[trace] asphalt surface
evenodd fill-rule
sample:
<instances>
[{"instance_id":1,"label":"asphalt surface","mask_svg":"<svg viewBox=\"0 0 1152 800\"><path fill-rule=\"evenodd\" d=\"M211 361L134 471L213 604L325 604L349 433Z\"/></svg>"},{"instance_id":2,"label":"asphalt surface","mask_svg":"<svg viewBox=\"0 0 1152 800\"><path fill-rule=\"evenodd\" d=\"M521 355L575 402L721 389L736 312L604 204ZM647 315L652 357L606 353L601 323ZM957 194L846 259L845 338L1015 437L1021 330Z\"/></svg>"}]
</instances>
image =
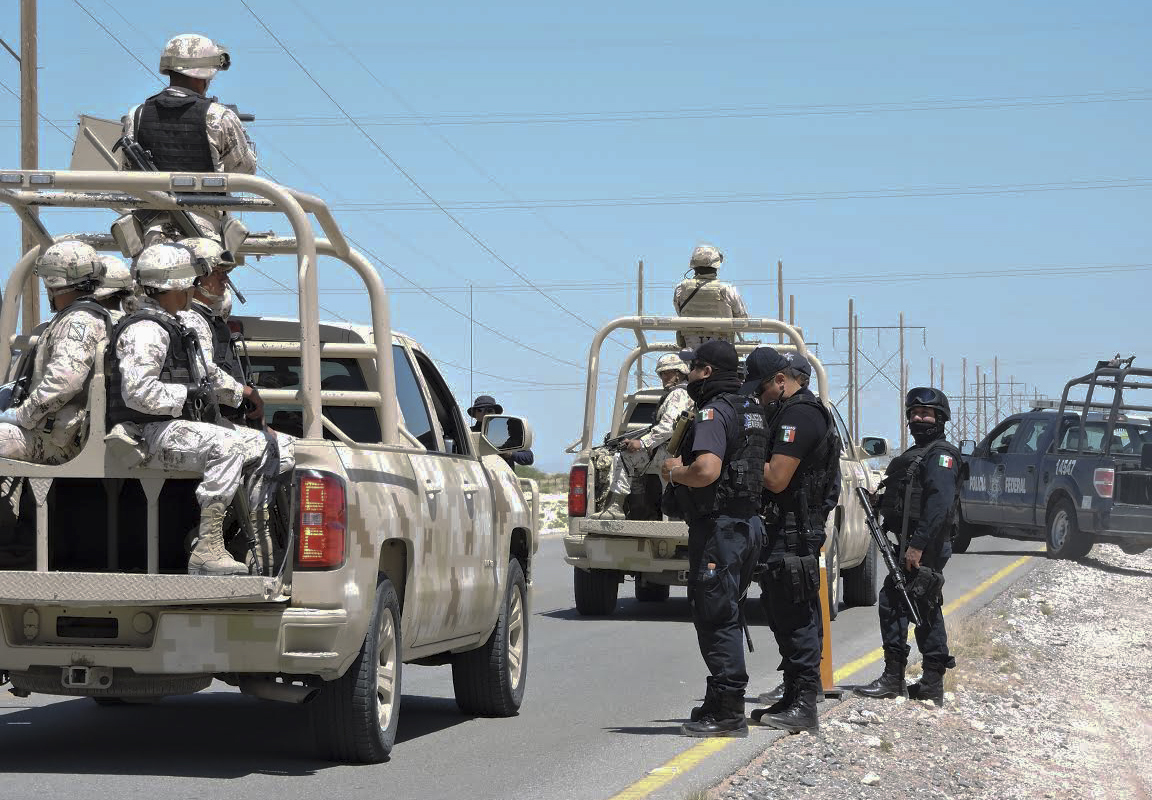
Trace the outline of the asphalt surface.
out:
<instances>
[{"instance_id":1,"label":"asphalt surface","mask_svg":"<svg viewBox=\"0 0 1152 800\"><path fill-rule=\"evenodd\" d=\"M5 773L0 794L6 800L84 797L88 800L149 798L276 798L280 800L357 797L506 799L511 797L601 800L618 796L680 799L710 786L756 756L775 733L755 727L747 740L731 740L716 753L679 734L679 727L703 693L704 673L682 589L664 604L641 604L632 599L633 583L623 584L617 613L609 618L581 618L572 606L571 569L563 563L560 539L545 538L537 558L530 630L527 696L518 718L480 719L461 715L453 702L449 668L405 666L398 741L388 764L350 767L317 760L311 753L311 737L300 708L246 698L220 683L192 697L170 698L151 706L99 707L90 700L0 695L0 768ZM956 620L987 602L1044 557L1036 544L985 538L974 540L970 553L954 557L947 570L946 601L967 597L948 617ZM866 683L880 668L867 658L879 645L875 608L844 609L833 626L833 658L841 684ZM756 652L749 656L750 697L777 684L775 644L755 601L749 615ZM999 573L1004 575L978 593L971 591Z\"/></svg>"}]
</instances>

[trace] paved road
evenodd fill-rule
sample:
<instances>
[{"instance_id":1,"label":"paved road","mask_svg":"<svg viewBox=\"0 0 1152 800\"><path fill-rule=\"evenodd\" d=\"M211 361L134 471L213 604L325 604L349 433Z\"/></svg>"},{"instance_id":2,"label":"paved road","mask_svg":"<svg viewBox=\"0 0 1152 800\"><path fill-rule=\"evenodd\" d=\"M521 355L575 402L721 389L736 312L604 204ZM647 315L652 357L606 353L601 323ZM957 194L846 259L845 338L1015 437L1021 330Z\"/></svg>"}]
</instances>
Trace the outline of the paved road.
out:
<instances>
[{"instance_id":1,"label":"paved road","mask_svg":"<svg viewBox=\"0 0 1152 800\"><path fill-rule=\"evenodd\" d=\"M573 611L570 570L562 561L560 540L545 539L539 554L530 634L528 692L521 716L504 720L471 719L455 710L448 668L407 667L398 740L391 763L373 766L343 766L315 760L299 708L253 700L217 683L207 692L146 707L98 707L89 700L0 695L0 766L5 800L53 798L108 800L215 798L277 800L387 796L407 800L454 797L500 800L513 797L603 800L620 795L680 800L694 790L705 788L755 756L773 733L757 728L747 740L730 740L720 748L678 736L679 726L702 693L704 673L681 589L665 604L639 604L631 599L631 583L624 585L618 614L608 619L583 619ZM950 611L950 619L972 612L1034 564L1037 545L985 538L975 540L971 553L954 558L948 569L947 599L961 598L999 573L1003 576ZM878 645L875 608L844 610L832 628L838 681L849 683L870 679L879 667L868 658ZM772 638L755 603L751 603L750 621L757 651L750 656L751 692L764 691L777 683Z\"/></svg>"}]
</instances>

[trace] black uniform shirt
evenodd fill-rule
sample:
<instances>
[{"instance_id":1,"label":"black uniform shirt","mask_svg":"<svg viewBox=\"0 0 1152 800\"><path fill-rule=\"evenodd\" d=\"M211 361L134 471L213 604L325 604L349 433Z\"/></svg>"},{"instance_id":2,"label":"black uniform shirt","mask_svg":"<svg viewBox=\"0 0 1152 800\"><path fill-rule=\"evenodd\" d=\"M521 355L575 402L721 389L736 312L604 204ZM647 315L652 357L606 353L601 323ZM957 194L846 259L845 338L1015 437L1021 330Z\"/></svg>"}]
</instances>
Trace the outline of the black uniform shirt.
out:
<instances>
[{"instance_id":1,"label":"black uniform shirt","mask_svg":"<svg viewBox=\"0 0 1152 800\"><path fill-rule=\"evenodd\" d=\"M818 409L806 403L795 403L776 414L771 435L774 440L769 458L778 454L788 456L802 460L812 452L826 436L828 424ZM797 511L794 494L802 479L801 466L797 470L785 491L778 494L768 493L772 500L777 503L783 513ZM811 391L806 388L796 394L816 399Z\"/></svg>"},{"instance_id":2,"label":"black uniform shirt","mask_svg":"<svg viewBox=\"0 0 1152 800\"><path fill-rule=\"evenodd\" d=\"M701 409L697 411L692 428L692 438L689 449L690 458L684 462L691 465L698 453L712 453L724 461L727 451L730 431L734 429L737 423L735 411L729 403L720 398L715 398Z\"/></svg>"},{"instance_id":3,"label":"black uniform shirt","mask_svg":"<svg viewBox=\"0 0 1152 800\"><path fill-rule=\"evenodd\" d=\"M921 490L921 506L919 519L915 529L909 536L908 546L923 551L952 533L943 529L947 518L956 501L959 473L961 464L951 451L937 446L932 449L921 464L919 475Z\"/></svg>"}]
</instances>

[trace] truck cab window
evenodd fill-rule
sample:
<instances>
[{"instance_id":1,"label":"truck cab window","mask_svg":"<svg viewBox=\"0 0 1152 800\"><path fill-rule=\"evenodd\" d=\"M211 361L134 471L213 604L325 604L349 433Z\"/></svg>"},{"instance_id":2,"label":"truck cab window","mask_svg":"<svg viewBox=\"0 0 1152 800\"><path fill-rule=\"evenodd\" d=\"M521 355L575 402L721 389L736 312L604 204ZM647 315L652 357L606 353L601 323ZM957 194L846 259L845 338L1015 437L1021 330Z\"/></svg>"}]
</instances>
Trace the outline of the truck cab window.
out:
<instances>
[{"instance_id":1,"label":"truck cab window","mask_svg":"<svg viewBox=\"0 0 1152 800\"><path fill-rule=\"evenodd\" d=\"M470 440L467 434L467 429L463 425L459 409L444 380L430 360L424 354L416 352L416 359L429 391L444 440L444 452L457 455L468 455L470 451Z\"/></svg>"},{"instance_id":2,"label":"truck cab window","mask_svg":"<svg viewBox=\"0 0 1152 800\"><path fill-rule=\"evenodd\" d=\"M412 363L408 358L408 351L400 345L396 344L392 346L392 359L396 372L396 399L400 406L400 415L404 417L404 427L429 450L437 451L436 433L432 428L432 419L428 414L428 407L424 403L424 394L420 389L420 382L412 368Z\"/></svg>"},{"instance_id":3,"label":"truck cab window","mask_svg":"<svg viewBox=\"0 0 1152 800\"><path fill-rule=\"evenodd\" d=\"M380 425L375 409L368 407L355 407L324 404L321 412L353 441L363 443L380 443L382 439ZM251 356L252 381L258 389L295 389L301 385L299 357ZM367 391L367 386L363 374L355 359L326 359L321 360L321 389L325 391ZM303 413L297 404L265 403L265 419L271 428L290 435L303 436ZM338 439L330 430L324 429L324 438L330 440Z\"/></svg>"},{"instance_id":4,"label":"truck cab window","mask_svg":"<svg viewBox=\"0 0 1152 800\"><path fill-rule=\"evenodd\" d=\"M995 433L994 433L989 443L989 453L1006 454L1011 449L1014 438L1020 427L1020 420L1015 420Z\"/></svg>"}]
</instances>

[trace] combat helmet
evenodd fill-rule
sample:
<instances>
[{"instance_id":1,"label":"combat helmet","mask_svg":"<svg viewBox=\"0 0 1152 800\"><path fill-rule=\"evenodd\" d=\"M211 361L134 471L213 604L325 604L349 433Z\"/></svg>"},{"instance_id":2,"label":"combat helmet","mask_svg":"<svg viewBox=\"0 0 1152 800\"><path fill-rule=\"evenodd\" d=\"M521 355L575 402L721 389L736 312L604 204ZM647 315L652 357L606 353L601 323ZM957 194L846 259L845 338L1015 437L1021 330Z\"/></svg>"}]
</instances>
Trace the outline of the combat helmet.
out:
<instances>
[{"instance_id":1,"label":"combat helmet","mask_svg":"<svg viewBox=\"0 0 1152 800\"><path fill-rule=\"evenodd\" d=\"M690 261L690 266L694 271L707 270L716 271L724 259L723 253L719 249L714 246L705 244L697 246L693 251Z\"/></svg>"},{"instance_id":2,"label":"combat helmet","mask_svg":"<svg viewBox=\"0 0 1152 800\"><path fill-rule=\"evenodd\" d=\"M664 354L658 361L655 370L658 375L667 371L676 371L685 376L689 375L690 370L678 354L672 353Z\"/></svg>"},{"instance_id":3,"label":"combat helmet","mask_svg":"<svg viewBox=\"0 0 1152 800\"><path fill-rule=\"evenodd\" d=\"M159 70L161 74L179 73L186 76L210 81L220 70L227 70L230 66L230 56L226 48L207 37L200 34L180 34L169 40L165 46L160 59Z\"/></svg>"},{"instance_id":4,"label":"combat helmet","mask_svg":"<svg viewBox=\"0 0 1152 800\"><path fill-rule=\"evenodd\" d=\"M905 413L906 419L914 407L928 407L937 412L940 422L949 422L951 417L949 401L945 394L940 390L930 387L918 387L910 390L907 394L905 400Z\"/></svg>"},{"instance_id":5,"label":"combat helmet","mask_svg":"<svg viewBox=\"0 0 1152 800\"><path fill-rule=\"evenodd\" d=\"M91 294L99 285L99 279L104 275L105 265L95 250L88 244L75 240L67 240L52 245L36 259L34 271L42 279L50 295L67 290L79 291L84 294Z\"/></svg>"},{"instance_id":6,"label":"combat helmet","mask_svg":"<svg viewBox=\"0 0 1152 800\"><path fill-rule=\"evenodd\" d=\"M218 241L204 237L193 237L181 240L179 244L187 248L197 257L204 259L208 264L211 270L229 271L237 265L232 253L224 248Z\"/></svg>"},{"instance_id":7,"label":"combat helmet","mask_svg":"<svg viewBox=\"0 0 1152 800\"><path fill-rule=\"evenodd\" d=\"M95 299L105 299L120 295L126 295L131 294L135 284L130 270L123 260L110 254L102 254L97 257L103 262L105 270L103 276L98 280L99 286L93 293Z\"/></svg>"},{"instance_id":8,"label":"combat helmet","mask_svg":"<svg viewBox=\"0 0 1152 800\"><path fill-rule=\"evenodd\" d=\"M206 260L197 256L186 246L166 242L152 245L147 248L137 257L133 271L136 282L150 292L181 290L192 288L197 278L209 274L210 268Z\"/></svg>"}]
</instances>

